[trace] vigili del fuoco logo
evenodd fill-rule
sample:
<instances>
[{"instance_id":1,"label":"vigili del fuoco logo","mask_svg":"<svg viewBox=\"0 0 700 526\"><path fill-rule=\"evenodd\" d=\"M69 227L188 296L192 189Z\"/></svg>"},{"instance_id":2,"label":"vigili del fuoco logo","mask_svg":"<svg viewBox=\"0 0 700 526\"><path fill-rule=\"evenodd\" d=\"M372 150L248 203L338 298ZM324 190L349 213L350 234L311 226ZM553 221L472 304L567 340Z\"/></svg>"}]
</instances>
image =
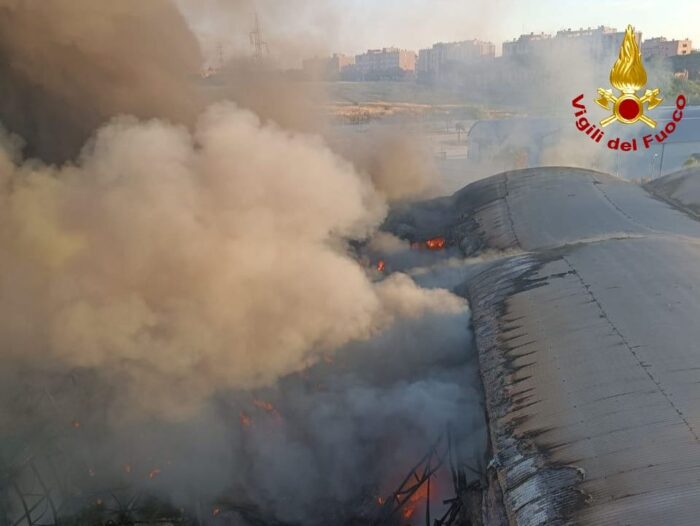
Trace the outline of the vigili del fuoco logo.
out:
<instances>
[{"instance_id":1,"label":"vigili del fuoco logo","mask_svg":"<svg viewBox=\"0 0 700 526\"><path fill-rule=\"evenodd\" d=\"M616 121L625 125L631 125L640 122L652 129L657 128L657 122L644 112L654 110L662 101L659 88L646 89L641 97L636 94L646 87L647 76L633 26L628 25L620 49L618 58L610 72L610 84L620 93L615 93L613 89L598 88L595 100L597 105L611 113L599 122L600 129L586 117L587 109L582 102L584 98L583 92L572 100L576 128L599 144L605 135L603 128ZM637 137L623 142L620 137L609 139L606 144L610 150L637 151L640 145L647 150L653 143L662 143L673 133L683 117L683 110L686 105L686 96L679 94L675 102L675 110L670 121L658 132L642 136L638 144Z\"/></svg>"}]
</instances>

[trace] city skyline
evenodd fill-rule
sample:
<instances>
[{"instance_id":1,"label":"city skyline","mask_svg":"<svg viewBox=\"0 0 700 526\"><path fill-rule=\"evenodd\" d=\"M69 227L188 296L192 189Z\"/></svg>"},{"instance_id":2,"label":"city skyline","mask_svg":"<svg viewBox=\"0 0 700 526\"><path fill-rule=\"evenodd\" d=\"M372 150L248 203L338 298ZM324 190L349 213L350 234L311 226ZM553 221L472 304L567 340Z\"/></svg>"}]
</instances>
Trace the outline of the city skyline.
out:
<instances>
[{"instance_id":1,"label":"city skyline","mask_svg":"<svg viewBox=\"0 0 700 526\"><path fill-rule=\"evenodd\" d=\"M343 28L354 28L351 38L342 31L338 38L349 43L345 52L354 53L370 48L394 46L407 49L422 49L436 42L478 39L494 42L499 50L501 44L523 34L544 32L553 34L562 29L576 29L606 25L622 30L630 23L647 38L661 36L700 41L700 30L693 21L700 16L700 4L686 0L677 1L672 9L659 9L655 0L615 0L609 1L595 0L586 4L585 8L574 0L541 0L525 3L512 0L495 0L488 2L471 2L467 4L453 0L411 0L402 2L398 0L333 0L334 4L342 8L348 18Z\"/></svg>"},{"instance_id":2,"label":"city skyline","mask_svg":"<svg viewBox=\"0 0 700 526\"><path fill-rule=\"evenodd\" d=\"M393 46L385 46L368 49L362 53L352 54L336 51L331 54L330 59L336 62L336 66L343 70L343 65L355 64L355 60L374 55L390 53L410 53L415 55L419 63L424 53L437 53L441 55L448 49L450 54L458 53L447 60L463 61L478 57L496 57L536 52L539 47L533 45L550 42L554 44L562 38L593 38L590 45L600 45L609 49L617 49L618 43L616 39L623 34L625 29L611 26L600 25L592 27L566 28L550 32L530 32L500 43L473 38L456 41L438 41L429 46L417 50ZM694 51L691 39L678 38L673 36L645 36L636 31L646 57L668 57L676 55L686 55ZM328 61L328 55L309 57L303 60L303 68L315 61ZM609 47L611 42L615 42L613 48ZM613 37L612 41L607 37Z\"/></svg>"},{"instance_id":3,"label":"city skyline","mask_svg":"<svg viewBox=\"0 0 700 526\"><path fill-rule=\"evenodd\" d=\"M301 59L338 53L357 55L371 49L395 47L417 51L429 47L438 42L451 42L476 39L496 43L496 54L500 56L502 43L517 38L522 34L543 32L553 34L562 29L594 28L603 25L622 30L630 23L646 38L664 36L670 39L689 39L700 43L700 30L693 21L700 17L700 3L683 0L674 3L672 8L661 8L656 0L593 0L584 7L575 0L539 0L525 3L512 0L482 0L467 3L459 0L328 0L324 2L301 0L285 3L267 0L226 3L221 0L176 0L199 39L206 59L214 60L222 47L225 57L245 55L250 50L249 35L254 23L254 15L257 10L271 56L290 67L301 65Z\"/></svg>"}]
</instances>

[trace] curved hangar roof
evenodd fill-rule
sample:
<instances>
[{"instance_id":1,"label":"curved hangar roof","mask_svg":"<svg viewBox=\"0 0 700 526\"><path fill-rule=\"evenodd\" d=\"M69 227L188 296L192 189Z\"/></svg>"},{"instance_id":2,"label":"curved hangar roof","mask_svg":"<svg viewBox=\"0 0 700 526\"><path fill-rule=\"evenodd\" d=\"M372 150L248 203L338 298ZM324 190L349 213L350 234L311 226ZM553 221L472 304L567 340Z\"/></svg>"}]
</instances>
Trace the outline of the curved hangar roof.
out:
<instances>
[{"instance_id":1,"label":"curved hangar roof","mask_svg":"<svg viewBox=\"0 0 700 526\"><path fill-rule=\"evenodd\" d=\"M477 277L467 284L486 395L493 455L491 473L502 499L486 498L486 507L504 508L512 525L697 525L700 514L700 258L700 223L646 192L642 187L598 172L564 168L544 168L505 173L474 183L453 196L430 205L442 209L450 241L461 246L513 251L517 253L494 261Z\"/></svg>"}]
</instances>

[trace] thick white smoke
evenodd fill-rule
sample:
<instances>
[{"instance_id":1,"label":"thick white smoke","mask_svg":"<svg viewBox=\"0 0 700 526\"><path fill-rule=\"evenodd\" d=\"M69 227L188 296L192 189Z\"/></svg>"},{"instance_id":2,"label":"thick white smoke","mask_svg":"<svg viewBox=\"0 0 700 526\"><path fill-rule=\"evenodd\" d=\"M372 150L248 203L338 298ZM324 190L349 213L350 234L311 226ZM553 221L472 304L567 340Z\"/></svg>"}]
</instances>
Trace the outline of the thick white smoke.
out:
<instances>
[{"instance_id":1,"label":"thick white smoke","mask_svg":"<svg viewBox=\"0 0 700 526\"><path fill-rule=\"evenodd\" d=\"M201 118L194 134L173 125L120 118L100 130L76 163L59 169L33 162L17 165L4 154L1 173L0 240L4 249L0 258L0 328L6 357L28 362L41 360L69 367L96 367L123 376L138 407L174 415L188 410L219 389L262 386L313 361L314 354L369 335L391 323L396 314L415 316L434 309L451 311L462 303L446 292L420 290L406 277L397 276L374 286L363 268L345 252L342 237L366 235L382 219L385 207L367 179L328 149L320 138L288 133L228 103L210 108Z\"/></svg>"},{"instance_id":2,"label":"thick white smoke","mask_svg":"<svg viewBox=\"0 0 700 526\"><path fill-rule=\"evenodd\" d=\"M55 472L43 462L65 460L64 485L48 481L57 502L75 497L56 488L80 488L84 493L61 513L83 513L87 495L109 496L117 486L169 501L204 524L218 498L224 515L235 514L235 503L246 502L268 517L320 524L337 510L340 524L363 498L390 491L450 421L456 425L461 454L474 446L477 460L482 446L481 410L465 302L443 289L424 290L405 274L379 276L357 257L347 240L367 238L384 219L388 202L435 190L438 174L411 140L387 136L344 149L330 141L325 121L307 108L323 106L317 92L234 61L223 71L220 91L200 85L196 41L169 0L115 6L58 0L44 10L39 3L0 0L0 55L8 96L0 107L0 122L23 136L0 135L0 381L0 468L36 459L43 477ZM273 402L279 417L254 403L257 396ZM196 119L203 102L225 98L237 101L214 104ZM0 488L0 523L3 518L6 488ZM240 411L248 411L252 424L240 423ZM240 20L246 37L250 16Z\"/></svg>"}]
</instances>

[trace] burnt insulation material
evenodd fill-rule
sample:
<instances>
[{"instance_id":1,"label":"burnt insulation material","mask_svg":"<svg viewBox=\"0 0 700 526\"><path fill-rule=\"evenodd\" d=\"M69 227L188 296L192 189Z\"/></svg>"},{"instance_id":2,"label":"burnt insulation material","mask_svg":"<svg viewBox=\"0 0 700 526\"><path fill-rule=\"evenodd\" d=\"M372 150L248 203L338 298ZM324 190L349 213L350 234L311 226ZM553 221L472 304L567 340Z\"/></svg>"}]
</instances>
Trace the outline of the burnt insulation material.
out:
<instances>
[{"instance_id":1,"label":"burnt insulation material","mask_svg":"<svg viewBox=\"0 0 700 526\"><path fill-rule=\"evenodd\" d=\"M488 503L490 507L504 506L510 524L521 526L534 526L543 525L560 526L571 524L571 514L585 502L585 496L577 487L585 475L579 467L553 464L528 436L517 435L507 415L529 403L529 398L520 390L512 374L517 368L513 363L514 355L518 354L520 345L510 343L506 334L514 329L508 315L507 300L511 295L545 285L545 281L533 277L533 273L540 267L541 261L530 254L506 259L492 266L470 282L467 293L473 309L473 324L484 386L490 430L492 458L488 468L495 472L500 491L491 494L502 493L502 503Z\"/></svg>"}]
</instances>

